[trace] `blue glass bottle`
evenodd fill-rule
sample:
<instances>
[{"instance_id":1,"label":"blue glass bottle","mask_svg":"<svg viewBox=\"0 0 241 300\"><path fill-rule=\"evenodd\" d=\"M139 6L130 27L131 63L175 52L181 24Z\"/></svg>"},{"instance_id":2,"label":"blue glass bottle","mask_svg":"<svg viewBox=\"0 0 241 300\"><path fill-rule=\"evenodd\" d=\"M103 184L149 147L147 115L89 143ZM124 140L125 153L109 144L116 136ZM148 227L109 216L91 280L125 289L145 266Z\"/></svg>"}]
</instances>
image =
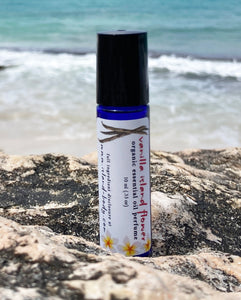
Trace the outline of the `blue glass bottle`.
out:
<instances>
[{"instance_id":1,"label":"blue glass bottle","mask_svg":"<svg viewBox=\"0 0 241 300\"><path fill-rule=\"evenodd\" d=\"M149 108L147 62L147 32L113 31L98 34L97 63L97 122L98 158L99 200L100 234L100 245L113 252L118 252L128 256L151 256L151 213L150 190L150 159Z\"/></svg>"}]
</instances>

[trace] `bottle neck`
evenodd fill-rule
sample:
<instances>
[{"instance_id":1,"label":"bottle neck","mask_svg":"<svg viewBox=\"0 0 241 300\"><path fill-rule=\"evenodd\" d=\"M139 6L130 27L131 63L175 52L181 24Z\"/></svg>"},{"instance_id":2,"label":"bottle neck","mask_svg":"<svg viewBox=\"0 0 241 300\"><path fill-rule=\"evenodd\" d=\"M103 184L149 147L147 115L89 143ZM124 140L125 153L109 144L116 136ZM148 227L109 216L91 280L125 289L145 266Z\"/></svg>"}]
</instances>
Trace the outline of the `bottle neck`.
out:
<instances>
[{"instance_id":1,"label":"bottle neck","mask_svg":"<svg viewBox=\"0 0 241 300\"><path fill-rule=\"evenodd\" d=\"M122 107L112 106L108 106L98 105L97 108L97 117L104 118L102 119L119 120L127 120L138 119L142 118L149 117L149 105L132 106L126 107L128 106Z\"/></svg>"}]
</instances>

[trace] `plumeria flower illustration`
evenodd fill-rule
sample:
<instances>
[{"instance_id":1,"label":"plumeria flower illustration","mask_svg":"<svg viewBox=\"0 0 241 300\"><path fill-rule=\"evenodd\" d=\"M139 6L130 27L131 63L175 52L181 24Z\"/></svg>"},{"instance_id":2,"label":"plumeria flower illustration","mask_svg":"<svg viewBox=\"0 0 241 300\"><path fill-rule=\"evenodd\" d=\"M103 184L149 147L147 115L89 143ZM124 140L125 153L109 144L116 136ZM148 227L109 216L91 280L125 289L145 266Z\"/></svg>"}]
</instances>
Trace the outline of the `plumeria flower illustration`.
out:
<instances>
[{"instance_id":1,"label":"plumeria flower illustration","mask_svg":"<svg viewBox=\"0 0 241 300\"><path fill-rule=\"evenodd\" d=\"M145 244L144 243L145 252L148 252L150 250L151 246L151 240L148 238Z\"/></svg>"},{"instance_id":2,"label":"plumeria flower illustration","mask_svg":"<svg viewBox=\"0 0 241 300\"><path fill-rule=\"evenodd\" d=\"M113 246L114 242L112 238L111 240L111 237L107 235L107 236L103 238L104 243L105 247L106 248L113 249Z\"/></svg>"},{"instance_id":3,"label":"plumeria flower illustration","mask_svg":"<svg viewBox=\"0 0 241 300\"><path fill-rule=\"evenodd\" d=\"M107 249L112 250L110 251L115 251L115 246L117 245L118 241L118 239L112 237L110 233L108 232L110 231L107 231L105 236L102 236L102 239L104 243L104 247Z\"/></svg>"},{"instance_id":4,"label":"plumeria flower illustration","mask_svg":"<svg viewBox=\"0 0 241 300\"><path fill-rule=\"evenodd\" d=\"M134 244L130 244L128 241L123 247L123 251L124 251L126 256L134 256L136 253L136 245Z\"/></svg>"},{"instance_id":5,"label":"plumeria flower illustration","mask_svg":"<svg viewBox=\"0 0 241 300\"><path fill-rule=\"evenodd\" d=\"M141 244L137 242L131 242L128 237L125 237L123 240L123 244L118 247L119 252L120 252L126 255L127 256L133 256L139 253L140 253L140 248Z\"/></svg>"}]
</instances>

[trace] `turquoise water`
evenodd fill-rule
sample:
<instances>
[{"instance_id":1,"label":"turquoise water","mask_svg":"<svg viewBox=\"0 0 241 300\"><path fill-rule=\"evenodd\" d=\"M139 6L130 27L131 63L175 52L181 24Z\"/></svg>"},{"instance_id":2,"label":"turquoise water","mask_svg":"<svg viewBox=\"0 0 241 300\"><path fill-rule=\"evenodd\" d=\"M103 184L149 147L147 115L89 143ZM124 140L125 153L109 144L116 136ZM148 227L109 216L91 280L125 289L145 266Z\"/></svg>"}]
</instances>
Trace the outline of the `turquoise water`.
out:
<instances>
[{"instance_id":1,"label":"turquoise water","mask_svg":"<svg viewBox=\"0 0 241 300\"><path fill-rule=\"evenodd\" d=\"M42 47L58 47L71 49L76 48L91 50L95 50L95 35L97 31L122 28L147 30L149 34L149 48L156 51L216 57L241 57L240 51L241 47L241 1L235 0L206 0L202 1L194 0L173 0L169 1L161 0L151 0L147 1L135 0L130 1L124 0L101 0L97 1L79 0L44 0L40 1L34 0L1 0L0 13L0 45L9 46Z\"/></svg>"},{"instance_id":2,"label":"turquoise water","mask_svg":"<svg viewBox=\"0 0 241 300\"><path fill-rule=\"evenodd\" d=\"M241 1L206 0L202 1L175 0L171 1L151 0L147 1L133 0L92 1L82 0L44 0L40 1L30 0L0 0L0 148L8 153L21 154L55 152L74 154L80 156L96 149L95 118L95 96L96 32L104 30L121 29L138 29L148 31L149 53L149 64L151 118L151 148L156 149L175 151L187 148L218 148L241 145Z\"/></svg>"}]
</instances>

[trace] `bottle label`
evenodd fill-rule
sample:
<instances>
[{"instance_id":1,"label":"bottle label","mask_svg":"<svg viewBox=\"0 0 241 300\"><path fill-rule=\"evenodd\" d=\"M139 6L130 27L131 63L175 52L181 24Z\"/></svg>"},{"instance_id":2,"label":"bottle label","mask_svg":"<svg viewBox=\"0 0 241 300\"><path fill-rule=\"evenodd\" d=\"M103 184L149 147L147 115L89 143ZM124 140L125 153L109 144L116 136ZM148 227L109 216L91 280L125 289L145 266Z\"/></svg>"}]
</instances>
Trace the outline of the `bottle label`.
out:
<instances>
[{"instance_id":1,"label":"bottle label","mask_svg":"<svg viewBox=\"0 0 241 300\"><path fill-rule=\"evenodd\" d=\"M150 251L151 247L151 218L150 195L150 176L149 153L150 146L149 141L149 120L146 116L145 118L130 120L110 120L97 118L98 157L99 197L100 241L101 246L113 252L118 252L128 256L139 255Z\"/></svg>"}]
</instances>

